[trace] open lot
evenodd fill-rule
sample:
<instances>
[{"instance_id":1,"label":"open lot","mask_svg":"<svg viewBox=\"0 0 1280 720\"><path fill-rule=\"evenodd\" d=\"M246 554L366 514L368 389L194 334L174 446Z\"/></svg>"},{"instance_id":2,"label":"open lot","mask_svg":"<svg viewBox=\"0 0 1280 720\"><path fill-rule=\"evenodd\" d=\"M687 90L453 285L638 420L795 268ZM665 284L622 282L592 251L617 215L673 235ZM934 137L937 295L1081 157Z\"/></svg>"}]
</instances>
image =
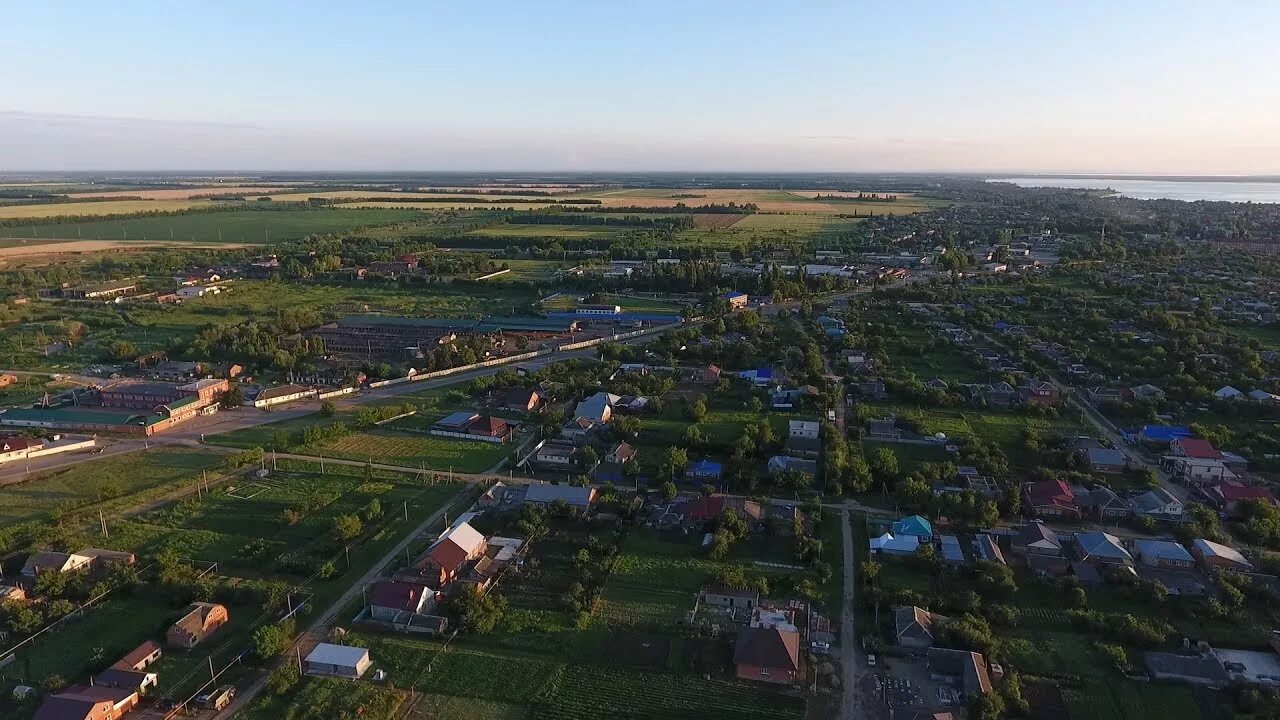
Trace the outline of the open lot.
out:
<instances>
[{"instance_id":1,"label":"open lot","mask_svg":"<svg viewBox=\"0 0 1280 720\"><path fill-rule=\"evenodd\" d=\"M349 231L364 226L387 224L413 219L418 213L411 210L349 210L329 208L291 210L221 210L214 212L83 222L53 222L49 224L0 228L0 237L146 241L187 240L200 242L259 243L297 240L314 233L336 233ZM105 215L149 211L181 210L187 207L201 207L212 204L206 201L166 201L151 201L84 203L38 206L45 210L39 217L55 218L61 215ZM16 208L0 208L0 217L32 217L15 213Z\"/></svg>"}]
</instances>

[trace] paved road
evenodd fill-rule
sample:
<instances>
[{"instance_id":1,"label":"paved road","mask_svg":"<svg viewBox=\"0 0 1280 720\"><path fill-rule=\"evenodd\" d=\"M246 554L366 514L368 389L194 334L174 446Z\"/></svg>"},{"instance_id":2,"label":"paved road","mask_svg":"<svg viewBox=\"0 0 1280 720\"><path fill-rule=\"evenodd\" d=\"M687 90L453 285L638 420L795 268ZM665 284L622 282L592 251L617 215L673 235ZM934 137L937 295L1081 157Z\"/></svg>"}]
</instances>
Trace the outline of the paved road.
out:
<instances>
[{"instance_id":1,"label":"paved road","mask_svg":"<svg viewBox=\"0 0 1280 720\"><path fill-rule=\"evenodd\" d=\"M862 707L861 684L865 669L856 636L856 567L850 511L845 508L842 513L844 556L844 606L841 612L841 633L839 641L843 674L843 691L841 707L841 720L861 720L867 716Z\"/></svg>"}]
</instances>

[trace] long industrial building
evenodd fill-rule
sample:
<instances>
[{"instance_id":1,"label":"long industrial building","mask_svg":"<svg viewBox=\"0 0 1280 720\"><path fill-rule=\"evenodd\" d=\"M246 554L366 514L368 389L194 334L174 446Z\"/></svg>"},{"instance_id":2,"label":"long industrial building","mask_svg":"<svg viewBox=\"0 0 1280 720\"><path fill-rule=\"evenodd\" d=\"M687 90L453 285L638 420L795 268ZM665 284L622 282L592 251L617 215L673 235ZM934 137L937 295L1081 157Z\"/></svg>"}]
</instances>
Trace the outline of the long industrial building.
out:
<instances>
[{"instance_id":1,"label":"long industrial building","mask_svg":"<svg viewBox=\"0 0 1280 720\"><path fill-rule=\"evenodd\" d=\"M462 319L441 319L370 315L345 317L337 321L306 331L303 335L322 339L328 352L336 353L403 357L421 353L451 342L461 336L479 334L512 334L534 339L547 338L570 333L577 329L577 322L571 319L516 318Z\"/></svg>"}]
</instances>

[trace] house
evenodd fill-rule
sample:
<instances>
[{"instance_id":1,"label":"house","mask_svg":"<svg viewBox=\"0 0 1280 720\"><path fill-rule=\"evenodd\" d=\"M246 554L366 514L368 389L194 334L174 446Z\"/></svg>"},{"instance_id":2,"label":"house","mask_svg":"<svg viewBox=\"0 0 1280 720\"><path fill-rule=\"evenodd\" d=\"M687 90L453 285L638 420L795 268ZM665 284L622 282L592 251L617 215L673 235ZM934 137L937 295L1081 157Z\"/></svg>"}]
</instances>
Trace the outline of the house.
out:
<instances>
[{"instance_id":1,"label":"house","mask_svg":"<svg viewBox=\"0 0 1280 720\"><path fill-rule=\"evenodd\" d=\"M691 462L684 470L684 475L685 479L693 481L716 482L720 481L723 472L723 468L722 464L706 459Z\"/></svg>"},{"instance_id":2,"label":"house","mask_svg":"<svg viewBox=\"0 0 1280 720\"><path fill-rule=\"evenodd\" d=\"M990 534L982 533L975 536L973 541L974 551L976 556L983 561L987 562L991 562L1003 565L1008 564L1000 547Z\"/></svg>"},{"instance_id":3,"label":"house","mask_svg":"<svg viewBox=\"0 0 1280 720\"><path fill-rule=\"evenodd\" d=\"M33 720L115 720L121 716L115 712L115 704L108 699L82 697L76 694L59 693L45 698L33 717Z\"/></svg>"},{"instance_id":4,"label":"house","mask_svg":"<svg viewBox=\"0 0 1280 720\"><path fill-rule=\"evenodd\" d=\"M1036 517L1046 517L1076 519L1081 518L1081 512L1072 489L1062 480L1045 480L1032 483L1025 483L1022 488L1024 503L1024 509Z\"/></svg>"},{"instance_id":5,"label":"house","mask_svg":"<svg viewBox=\"0 0 1280 720\"><path fill-rule=\"evenodd\" d=\"M1193 555L1203 568L1218 567L1243 572L1252 572L1254 568L1252 564L1239 550L1216 542L1201 538L1193 540L1191 551Z\"/></svg>"},{"instance_id":6,"label":"house","mask_svg":"<svg viewBox=\"0 0 1280 720\"><path fill-rule=\"evenodd\" d=\"M0 585L0 604L7 602L21 602L25 600L27 596L25 591L22 587L7 585Z\"/></svg>"},{"instance_id":7,"label":"house","mask_svg":"<svg viewBox=\"0 0 1280 720\"><path fill-rule=\"evenodd\" d=\"M1227 385L1215 391L1214 394L1215 398L1222 400L1238 400L1246 397L1245 393L1231 386Z\"/></svg>"},{"instance_id":8,"label":"house","mask_svg":"<svg viewBox=\"0 0 1280 720\"><path fill-rule=\"evenodd\" d=\"M429 430L430 434L438 436L495 443L504 443L510 441L515 425L503 419L467 411L460 411L452 413L433 424Z\"/></svg>"},{"instance_id":9,"label":"house","mask_svg":"<svg viewBox=\"0 0 1280 720\"><path fill-rule=\"evenodd\" d=\"M764 520L766 516L765 510L759 502L735 496L714 494L693 498L674 508L687 523L702 523L714 520L726 511L731 512L749 523L758 523Z\"/></svg>"},{"instance_id":10,"label":"house","mask_svg":"<svg viewBox=\"0 0 1280 720\"><path fill-rule=\"evenodd\" d=\"M1132 399L1158 401L1164 399L1165 393L1159 388L1150 384L1143 384L1128 389L1127 391L1122 391L1122 395Z\"/></svg>"},{"instance_id":11,"label":"house","mask_svg":"<svg viewBox=\"0 0 1280 720\"><path fill-rule=\"evenodd\" d=\"M919 515L912 515L900 519L892 523L889 532L895 536L913 536L919 538L921 542L929 542L933 535L933 529L930 521Z\"/></svg>"},{"instance_id":12,"label":"house","mask_svg":"<svg viewBox=\"0 0 1280 720\"><path fill-rule=\"evenodd\" d=\"M690 369L686 375L686 379L690 382L702 384L712 384L718 381L721 375L721 368L713 364L704 367Z\"/></svg>"},{"instance_id":13,"label":"house","mask_svg":"<svg viewBox=\"0 0 1280 720\"><path fill-rule=\"evenodd\" d=\"M1052 405L1061 401L1061 392L1054 383L1032 380L1018 388L1023 403L1031 405Z\"/></svg>"},{"instance_id":14,"label":"house","mask_svg":"<svg viewBox=\"0 0 1280 720\"><path fill-rule=\"evenodd\" d=\"M737 678L780 684L794 684L801 679L800 672L799 633L793 630L763 627L747 627L739 631L734 654L735 674Z\"/></svg>"},{"instance_id":15,"label":"house","mask_svg":"<svg viewBox=\"0 0 1280 720\"><path fill-rule=\"evenodd\" d=\"M968 562L965 556L958 537L954 535L938 535L938 545L940 554L944 562L955 565L961 565Z\"/></svg>"},{"instance_id":16,"label":"house","mask_svg":"<svg viewBox=\"0 0 1280 720\"><path fill-rule=\"evenodd\" d=\"M766 387L774 383L772 368L758 368L739 372L739 378L747 380L757 387Z\"/></svg>"},{"instance_id":17,"label":"house","mask_svg":"<svg viewBox=\"0 0 1280 720\"><path fill-rule=\"evenodd\" d=\"M586 512L594 502L598 491L598 488L560 485L538 484L528 486L523 502L541 505L550 505L562 499L571 508L579 512Z\"/></svg>"},{"instance_id":18,"label":"house","mask_svg":"<svg viewBox=\"0 0 1280 720\"><path fill-rule=\"evenodd\" d=\"M742 588L730 588L719 586L708 586L702 589L702 602L708 605L720 607L753 609L758 606L760 599L758 590Z\"/></svg>"},{"instance_id":19,"label":"house","mask_svg":"<svg viewBox=\"0 0 1280 720\"><path fill-rule=\"evenodd\" d=\"M770 474L775 476L780 473L791 471L802 473L816 478L817 466L816 453L806 457L778 456L770 457L767 463L767 469Z\"/></svg>"},{"instance_id":20,"label":"house","mask_svg":"<svg viewBox=\"0 0 1280 720\"><path fill-rule=\"evenodd\" d=\"M859 394L862 398L874 400L880 400L887 397L887 393L885 385L882 380L868 380L870 381L859 382L856 386Z\"/></svg>"},{"instance_id":21,"label":"house","mask_svg":"<svg viewBox=\"0 0 1280 720\"><path fill-rule=\"evenodd\" d=\"M1131 513L1131 507L1113 491L1108 487L1099 485L1088 491L1076 491L1077 500L1082 512L1100 522L1118 522L1128 517Z\"/></svg>"},{"instance_id":22,"label":"house","mask_svg":"<svg viewBox=\"0 0 1280 720\"><path fill-rule=\"evenodd\" d=\"M1271 404L1280 403L1280 396L1260 389L1256 389L1248 393L1248 396L1252 401Z\"/></svg>"},{"instance_id":23,"label":"house","mask_svg":"<svg viewBox=\"0 0 1280 720\"><path fill-rule=\"evenodd\" d=\"M1081 451L1082 458L1090 471L1100 473L1121 473L1127 468L1128 460L1124 452L1118 449L1098 447L1099 448L1088 448Z\"/></svg>"},{"instance_id":24,"label":"house","mask_svg":"<svg viewBox=\"0 0 1280 720\"><path fill-rule=\"evenodd\" d=\"M252 403L253 407L262 408L306 399L315 398L319 392L314 388L293 384L265 388L254 397Z\"/></svg>"},{"instance_id":25,"label":"house","mask_svg":"<svg viewBox=\"0 0 1280 720\"><path fill-rule=\"evenodd\" d=\"M1143 565L1169 569L1190 569L1194 563L1194 558L1183 546L1173 541L1140 539L1133 542L1133 554Z\"/></svg>"},{"instance_id":26,"label":"house","mask_svg":"<svg viewBox=\"0 0 1280 720\"><path fill-rule=\"evenodd\" d=\"M798 420L790 420L788 423L788 437L793 438L818 439L819 435L820 426L817 421Z\"/></svg>"},{"instance_id":27,"label":"house","mask_svg":"<svg viewBox=\"0 0 1280 720\"><path fill-rule=\"evenodd\" d=\"M414 565L418 573L428 579L435 588L442 589L455 580L461 573L466 563L483 555L487 546L484 536L467 523L463 522L449 528L430 546L426 552ZM393 588L396 593L407 593L407 588ZM393 589L388 589L388 600L391 600L390 593Z\"/></svg>"},{"instance_id":28,"label":"house","mask_svg":"<svg viewBox=\"0 0 1280 720\"><path fill-rule=\"evenodd\" d=\"M1185 513L1184 503L1163 488L1156 488L1132 498L1131 504L1136 514L1159 521L1180 522L1184 519Z\"/></svg>"},{"instance_id":29,"label":"house","mask_svg":"<svg viewBox=\"0 0 1280 720\"><path fill-rule=\"evenodd\" d=\"M1062 544L1055 532L1039 521L1033 521L1024 526L1013 539L1012 546L1015 551L1027 555L1037 555L1060 556L1062 552Z\"/></svg>"},{"instance_id":30,"label":"house","mask_svg":"<svg viewBox=\"0 0 1280 720\"><path fill-rule=\"evenodd\" d=\"M229 620L228 612L223 605L196 601L185 608L184 613L166 632L166 642L170 647L182 649L191 649L206 639Z\"/></svg>"},{"instance_id":31,"label":"house","mask_svg":"<svg viewBox=\"0 0 1280 720\"><path fill-rule=\"evenodd\" d=\"M547 441L536 450L534 456L535 462L545 466L560 468L570 468L579 449L572 443L553 441Z\"/></svg>"},{"instance_id":32,"label":"house","mask_svg":"<svg viewBox=\"0 0 1280 720\"><path fill-rule=\"evenodd\" d=\"M33 579L43 572L70 572L91 567L93 558L80 554L48 551L41 551L35 553L28 558L21 571L21 576L28 579Z\"/></svg>"},{"instance_id":33,"label":"house","mask_svg":"<svg viewBox=\"0 0 1280 720\"><path fill-rule=\"evenodd\" d=\"M1123 546L1118 538L1108 533L1097 531L1075 533L1073 537L1075 542L1078 557L1081 562L1096 564L1114 565L1118 564L1133 565L1133 557Z\"/></svg>"},{"instance_id":34,"label":"house","mask_svg":"<svg viewBox=\"0 0 1280 720\"><path fill-rule=\"evenodd\" d=\"M519 412L532 413L539 411L545 404L547 400L545 395L536 389L512 388L501 394L496 405L501 409Z\"/></svg>"},{"instance_id":35,"label":"house","mask_svg":"<svg viewBox=\"0 0 1280 720\"><path fill-rule=\"evenodd\" d=\"M143 643L112 665L112 668L136 671L143 671L162 657L162 649L160 645L151 639Z\"/></svg>"},{"instance_id":36,"label":"house","mask_svg":"<svg viewBox=\"0 0 1280 720\"><path fill-rule=\"evenodd\" d=\"M1278 504L1275 494L1269 487L1261 486L1248 486L1236 482L1226 481L1205 490L1205 495L1210 503L1216 507L1219 511L1236 518L1241 515L1244 503L1250 501L1260 501L1274 505Z\"/></svg>"},{"instance_id":37,"label":"house","mask_svg":"<svg viewBox=\"0 0 1280 720\"><path fill-rule=\"evenodd\" d=\"M965 699L972 699L978 695L993 692L993 683L984 657L980 653L953 649L929 648L927 662L931 678L937 681L949 683L956 687Z\"/></svg>"},{"instance_id":38,"label":"house","mask_svg":"<svg viewBox=\"0 0 1280 720\"><path fill-rule=\"evenodd\" d=\"M436 604L436 593L430 588L419 584L393 580L381 580L373 586L369 601L370 615L374 620L393 623L403 623L413 616L431 614Z\"/></svg>"},{"instance_id":39,"label":"house","mask_svg":"<svg viewBox=\"0 0 1280 720\"><path fill-rule=\"evenodd\" d=\"M621 400L621 396L614 395L604 392L598 392L576 404L574 417L588 419L598 423L607 423L612 418L615 403Z\"/></svg>"},{"instance_id":40,"label":"house","mask_svg":"<svg viewBox=\"0 0 1280 720\"><path fill-rule=\"evenodd\" d=\"M632 460L635 456L637 451L634 447L625 442L620 441L607 452L604 459L608 463L622 465Z\"/></svg>"},{"instance_id":41,"label":"house","mask_svg":"<svg viewBox=\"0 0 1280 720\"><path fill-rule=\"evenodd\" d=\"M873 420L868 422L868 428L867 437L870 439L885 440L897 440L901 438L902 432L897 426L894 418L889 418L885 419Z\"/></svg>"},{"instance_id":42,"label":"house","mask_svg":"<svg viewBox=\"0 0 1280 720\"><path fill-rule=\"evenodd\" d=\"M919 549L921 542L919 537L908 535L896 537L888 532L878 537L868 540L870 553L885 555L914 555Z\"/></svg>"},{"instance_id":43,"label":"house","mask_svg":"<svg viewBox=\"0 0 1280 720\"><path fill-rule=\"evenodd\" d=\"M113 666L101 672L94 678L93 686L123 689L142 695L158 685L158 675L153 672L139 671L128 669L117 668Z\"/></svg>"},{"instance_id":44,"label":"house","mask_svg":"<svg viewBox=\"0 0 1280 720\"><path fill-rule=\"evenodd\" d=\"M304 670L306 674L354 679L361 678L371 665L371 659L367 649L320 642L304 660Z\"/></svg>"},{"instance_id":45,"label":"house","mask_svg":"<svg viewBox=\"0 0 1280 720\"><path fill-rule=\"evenodd\" d=\"M931 647L934 641L934 622L948 620L944 617L915 606L894 607L894 618L896 643L900 646L919 649Z\"/></svg>"},{"instance_id":46,"label":"house","mask_svg":"<svg viewBox=\"0 0 1280 720\"><path fill-rule=\"evenodd\" d=\"M1187 437L1173 439L1169 444L1169 451L1171 455L1197 459L1221 460L1223 456L1221 451L1217 449L1207 440L1196 438Z\"/></svg>"},{"instance_id":47,"label":"house","mask_svg":"<svg viewBox=\"0 0 1280 720\"><path fill-rule=\"evenodd\" d=\"M748 297L747 293L734 291L726 293L721 296L728 304L731 310L743 309L747 307L748 301Z\"/></svg>"},{"instance_id":48,"label":"house","mask_svg":"<svg viewBox=\"0 0 1280 720\"><path fill-rule=\"evenodd\" d=\"M584 445L589 443L593 435L607 426L596 421L586 418L575 418L566 422L560 429L560 437L576 445Z\"/></svg>"},{"instance_id":49,"label":"house","mask_svg":"<svg viewBox=\"0 0 1280 720\"><path fill-rule=\"evenodd\" d=\"M1223 461L1215 459L1196 458L1174 455L1166 455L1161 458L1161 467L1176 479L1185 484L1193 485L1219 484L1225 480L1237 478L1235 473L1231 471Z\"/></svg>"}]
</instances>

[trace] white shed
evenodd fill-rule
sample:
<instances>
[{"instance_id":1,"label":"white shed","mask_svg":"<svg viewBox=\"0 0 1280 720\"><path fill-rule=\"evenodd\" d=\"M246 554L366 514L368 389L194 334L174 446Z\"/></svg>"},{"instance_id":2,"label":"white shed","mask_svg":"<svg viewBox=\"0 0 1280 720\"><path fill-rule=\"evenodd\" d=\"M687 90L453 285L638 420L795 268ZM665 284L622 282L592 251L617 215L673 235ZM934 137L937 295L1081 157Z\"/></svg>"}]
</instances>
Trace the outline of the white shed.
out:
<instances>
[{"instance_id":1,"label":"white shed","mask_svg":"<svg viewBox=\"0 0 1280 720\"><path fill-rule=\"evenodd\" d=\"M320 675L355 679L361 677L371 665L371 660L367 649L326 643L320 643L305 659L305 673L312 675Z\"/></svg>"}]
</instances>

